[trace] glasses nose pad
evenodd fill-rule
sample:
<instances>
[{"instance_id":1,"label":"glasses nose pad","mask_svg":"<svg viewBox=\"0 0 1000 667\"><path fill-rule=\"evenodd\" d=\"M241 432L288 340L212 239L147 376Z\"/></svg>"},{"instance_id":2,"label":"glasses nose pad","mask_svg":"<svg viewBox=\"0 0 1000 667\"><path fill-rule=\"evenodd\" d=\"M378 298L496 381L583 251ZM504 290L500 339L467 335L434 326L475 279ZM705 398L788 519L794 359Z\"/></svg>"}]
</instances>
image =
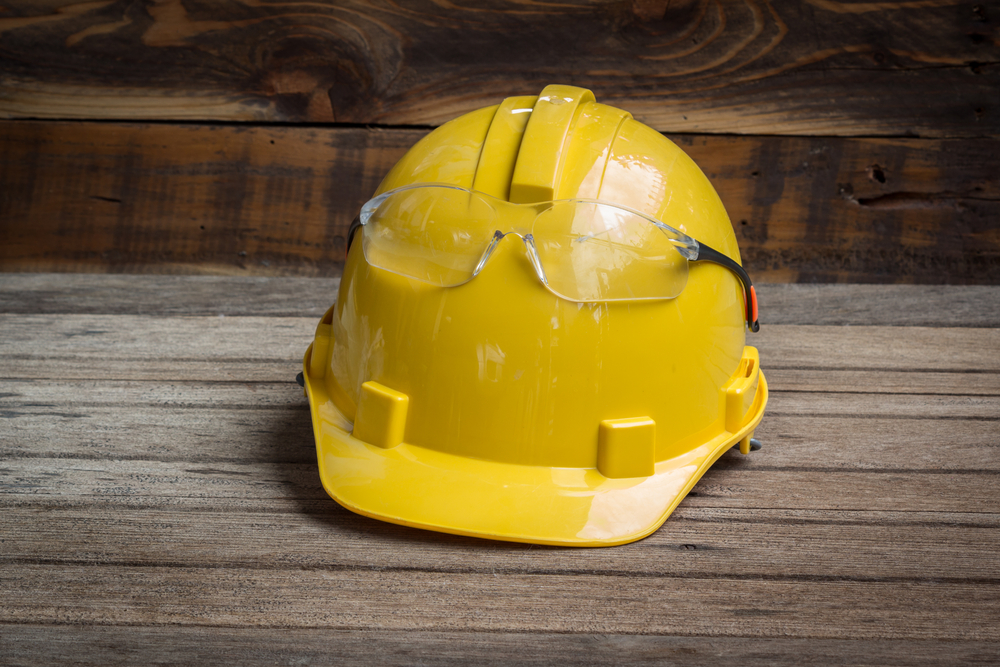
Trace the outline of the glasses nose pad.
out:
<instances>
[{"instance_id":1,"label":"glasses nose pad","mask_svg":"<svg viewBox=\"0 0 1000 667\"><path fill-rule=\"evenodd\" d=\"M538 255L534 240L533 235L529 233L522 238L527 250L528 255L538 277L543 284L547 285L547 278Z\"/></svg>"},{"instance_id":2,"label":"glasses nose pad","mask_svg":"<svg viewBox=\"0 0 1000 667\"><path fill-rule=\"evenodd\" d=\"M496 230L493 235L489 244L481 257L474 270L472 275L475 276L479 273L497 246L500 240L504 238L505 234L499 230Z\"/></svg>"}]
</instances>

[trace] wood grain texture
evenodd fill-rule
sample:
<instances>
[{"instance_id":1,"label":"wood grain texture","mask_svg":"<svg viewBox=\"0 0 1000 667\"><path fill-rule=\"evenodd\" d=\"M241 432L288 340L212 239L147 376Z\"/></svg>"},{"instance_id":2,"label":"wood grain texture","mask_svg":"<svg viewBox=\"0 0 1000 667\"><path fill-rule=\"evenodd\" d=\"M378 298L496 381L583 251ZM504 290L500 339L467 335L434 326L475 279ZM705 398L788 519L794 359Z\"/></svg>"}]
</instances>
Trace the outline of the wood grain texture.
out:
<instances>
[{"instance_id":1,"label":"wood grain texture","mask_svg":"<svg viewBox=\"0 0 1000 667\"><path fill-rule=\"evenodd\" d=\"M198 663L219 654L245 664L301 661L454 664L758 664L910 664L993 663L1000 643L1000 569L994 557L1000 520L995 488L1000 466L996 437L1000 408L1000 330L975 307L996 301L997 287L780 286L772 306L777 320L749 340L759 346L773 394L760 429L766 447L748 458L730 450L710 469L662 528L645 540L613 549L566 549L504 543L433 533L366 519L337 506L320 486L305 398L291 376L337 281L219 277L27 276L0 276L0 328L0 662L15 664L150 662ZM897 326L925 305L947 307L950 316L929 315L930 326ZM817 316L885 323L863 326L811 325ZM300 295L307 315L282 302Z\"/></svg>"},{"instance_id":2,"label":"wood grain texture","mask_svg":"<svg viewBox=\"0 0 1000 667\"><path fill-rule=\"evenodd\" d=\"M320 484L317 464L266 463L262 464L53 459L23 458L6 461L2 468L7 483L0 490L0 507L76 508L85 507L204 511L318 513L332 510L332 502ZM711 468L683 501L688 507L848 511L977 513L1000 514L1000 501L993 492L997 478L997 470L881 470L793 469L749 468L731 456L730 464Z\"/></svg>"},{"instance_id":3,"label":"wood grain texture","mask_svg":"<svg viewBox=\"0 0 1000 667\"><path fill-rule=\"evenodd\" d=\"M252 120L434 125L512 94L533 94L552 81L591 86L600 101L624 107L662 131L868 136L999 136L1000 114L996 94L1000 81L999 5L991 0L977 5L955 1L860 3L808 0L775 4L757 1L713 0L525 4L501 0L469 6L429 2L386 4L316 2L305 5L244 0L223 5L193 0L157 2L59 0L41 5L24 2L7 3L0 15L0 112L7 117Z\"/></svg>"},{"instance_id":4,"label":"wood grain texture","mask_svg":"<svg viewBox=\"0 0 1000 667\"><path fill-rule=\"evenodd\" d=\"M779 638L714 637L709 641L699 637L593 633L495 632L351 630L339 629L93 626L82 626L24 624L13 627L0 640L0 659L9 664L46 667L54 664L107 665L158 664L204 664L224 655L232 662L242 665L306 664L311 665L373 664L391 667L419 664L437 667L480 665L535 665L682 664L694 667L743 667L749 664L765 664L780 667L800 666L805 655L820 664L857 665L877 664L887 667L918 667L955 664L986 665L995 663L1000 644L988 642L931 640L847 640Z\"/></svg>"},{"instance_id":5,"label":"wood grain texture","mask_svg":"<svg viewBox=\"0 0 1000 667\"><path fill-rule=\"evenodd\" d=\"M226 383L190 381L182 382L165 379L158 382L117 381L101 377L104 396L85 398L96 377L81 381L67 381L57 378L33 381L4 380L8 390L3 399L22 401L29 406L78 406L83 408L164 406L179 409L287 409L303 405L301 391L294 391L293 374L287 374L282 382L257 383L236 379ZM787 391L779 384L773 391L784 393L774 411L783 415L817 414L862 416L865 411L873 415L892 415L898 418L933 418L950 416L975 419L1000 419L1000 394L994 372L989 375L993 384L991 393L966 393L963 386L939 384L939 392L897 392L877 386L881 375L868 375L869 383L866 387L847 390L842 386L831 387L819 382L807 390ZM83 366L88 360L79 357L78 362ZM99 358L90 361L92 365L101 363Z\"/></svg>"},{"instance_id":6,"label":"wood grain texture","mask_svg":"<svg viewBox=\"0 0 1000 667\"><path fill-rule=\"evenodd\" d=\"M102 274L0 273L0 314L112 314L203 315L291 317L320 317L335 300L340 284L337 278L128 275ZM811 284L756 283L764 326L787 324L996 328L1000 327L1000 288L994 286Z\"/></svg>"},{"instance_id":7,"label":"wood grain texture","mask_svg":"<svg viewBox=\"0 0 1000 667\"><path fill-rule=\"evenodd\" d=\"M129 364L158 361L204 363L210 373L211 364L298 364L312 338L317 320L313 318L217 317L162 317L127 315L0 315L0 326L6 334L0 344L7 359L43 362L69 358L93 360L94 379L132 379ZM897 327L858 326L774 325L747 339L759 349L768 366L789 370L842 371L894 370L929 372L963 372L996 373L1000 367L1000 329ZM231 379L219 369L201 380ZM182 379L178 376L164 375L161 379Z\"/></svg>"},{"instance_id":8,"label":"wood grain texture","mask_svg":"<svg viewBox=\"0 0 1000 667\"><path fill-rule=\"evenodd\" d=\"M348 225L388 169L425 130L347 129L0 121L0 270L339 276ZM673 137L699 164L718 190L730 214L748 270L756 282L823 282L1000 284L1000 172L995 168L999 140L947 140L681 136Z\"/></svg>"},{"instance_id":9,"label":"wood grain texture","mask_svg":"<svg viewBox=\"0 0 1000 667\"><path fill-rule=\"evenodd\" d=\"M138 315L154 313L158 316L188 315L294 317L321 317L336 299L340 283L340 278L261 277L162 275L0 273L0 313L17 314L125 314ZM1000 289L984 286L954 286L943 288L943 298L936 302L942 305L979 298L995 299L1000 308ZM1000 312L995 315L1000 326Z\"/></svg>"},{"instance_id":10,"label":"wood grain texture","mask_svg":"<svg viewBox=\"0 0 1000 667\"><path fill-rule=\"evenodd\" d=\"M208 464L225 463L272 463L314 465L316 456L312 430L304 407L264 408L251 405L216 409L160 404L111 406L89 405L29 405L18 387L5 382L0 385L0 393L11 394L0 401L0 418L6 438L0 445L0 456L7 458L35 458L60 459L59 467L75 461L110 459ZM745 460L728 453L717 466L754 470L761 467L790 470L865 472L871 471L931 474L976 470L997 473L1000 469L997 453L996 420L968 419L956 425L956 419L890 418L804 413L770 413L755 435L767 446L767 454ZM789 407L781 393L772 396L774 410Z\"/></svg>"},{"instance_id":11,"label":"wood grain texture","mask_svg":"<svg viewBox=\"0 0 1000 667\"><path fill-rule=\"evenodd\" d=\"M857 511L811 510L695 507L685 502L658 532L626 549L589 549L543 548L457 536L439 535L364 518L337 506L315 513L292 512L244 513L205 508L139 509L100 506L3 508L8 537L0 546L0 563L149 567L153 566L328 570L416 571L451 573L566 575L581 573L686 578L731 577L786 580L913 582L928 581L999 583L1000 573L991 542L1000 527L1000 515L980 513Z\"/></svg>"},{"instance_id":12,"label":"wood grain texture","mask_svg":"<svg viewBox=\"0 0 1000 667\"><path fill-rule=\"evenodd\" d=\"M405 131L214 127L210 126L5 123L0 140L0 237L0 268L57 266L65 269L132 271L317 275L337 272L345 255L344 236L350 222L390 167L424 132Z\"/></svg>"},{"instance_id":13,"label":"wood grain texture","mask_svg":"<svg viewBox=\"0 0 1000 667\"><path fill-rule=\"evenodd\" d=\"M797 637L1000 641L1000 607L995 586L974 582L939 582L767 581L737 578L635 577L611 574L501 574L398 571L220 568L10 564L0 571L0 581L6 592L0 623L28 617L32 622L77 624L218 625L229 627L319 627L355 629L580 632L619 634L693 634L704 636Z\"/></svg>"}]
</instances>

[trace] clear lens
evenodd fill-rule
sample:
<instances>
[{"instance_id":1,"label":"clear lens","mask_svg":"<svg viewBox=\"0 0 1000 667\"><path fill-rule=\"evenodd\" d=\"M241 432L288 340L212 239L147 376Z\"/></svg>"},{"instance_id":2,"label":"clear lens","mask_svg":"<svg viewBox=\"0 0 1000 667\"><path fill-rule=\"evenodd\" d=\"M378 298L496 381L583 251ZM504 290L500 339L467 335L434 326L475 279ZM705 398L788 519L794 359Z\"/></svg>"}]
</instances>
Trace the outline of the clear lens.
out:
<instances>
[{"instance_id":1,"label":"clear lens","mask_svg":"<svg viewBox=\"0 0 1000 667\"><path fill-rule=\"evenodd\" d=\"M364 226L363 249L367 262L377 267L439 286L456 286L472 278L496 228L496 213L489 201L482 196L464 189L442 186L424 186L397 190L368 203L376 205L372 211L368 204L362 212Z\"/></svg>"},{"instance_id":2,"label":"clear lens","mask_svg":"<svg viewBox=\"0 0 1000 667\"><path fill-rule=\"evenodd\" d=\"M561 296L573 301L596 301L671 298L680 294L687 282L688 264L686 257L695 241L678 231L627 210L604 204L571 200L555 202L534 221L532 233L540 262L544 270L549 288Z\"/></svg>"},{"instance_id":3,"label":"clear lens","mask_svg":"<svg viewBox=\"0 0 1000 667\"><path fill-rule=\"evenodd\" d=\"M669 298L679 295L687 282L688 260L698 258L698 243L677 230L644 215L612 205L592 201L568 200L528 205L516 205L458 187L443 185L423 185L403 188L378 196L363 207L360 217L364 226L363 247L366 260L373 266L439 286L457 286L471 279L482 267L497 242L518 223L530 225L531 233L523 237L536 272L551 290L566 299L580 302Z\"/></svg>"}]
</instances>

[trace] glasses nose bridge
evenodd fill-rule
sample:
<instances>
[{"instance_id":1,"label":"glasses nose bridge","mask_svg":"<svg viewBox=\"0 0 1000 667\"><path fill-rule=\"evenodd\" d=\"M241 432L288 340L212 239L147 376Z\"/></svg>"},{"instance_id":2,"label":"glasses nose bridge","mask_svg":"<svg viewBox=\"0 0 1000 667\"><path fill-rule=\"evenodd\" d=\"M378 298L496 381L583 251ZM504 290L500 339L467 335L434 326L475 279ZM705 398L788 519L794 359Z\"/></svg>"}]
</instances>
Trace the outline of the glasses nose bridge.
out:
<instances>
[{"instance_id":1,"label":"glasses nose bridge","mask_svg":"<svg viewBox=\"0 0 1000 667\"><path fill-rule=\"evenodd\" d=\"M490 242L473 271L473 277L479 274L500 242L507 236L512 235L520 239L524 245L530 261L536 272L537 277L546 285L548 284L544 270L541 265L534 242L533 235L529 232L523 232L516 229L510 229L505 232L498 228L494 232Z\"/></svg>"}]
</instances>

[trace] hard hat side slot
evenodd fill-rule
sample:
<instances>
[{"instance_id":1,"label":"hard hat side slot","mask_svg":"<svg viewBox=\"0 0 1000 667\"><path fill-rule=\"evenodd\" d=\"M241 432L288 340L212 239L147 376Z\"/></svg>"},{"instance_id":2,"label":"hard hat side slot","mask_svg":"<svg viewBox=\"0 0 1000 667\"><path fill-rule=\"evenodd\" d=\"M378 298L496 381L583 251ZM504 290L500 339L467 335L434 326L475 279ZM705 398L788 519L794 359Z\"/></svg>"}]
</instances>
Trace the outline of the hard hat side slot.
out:
<instances>
[{"instance_id":1,"label":"hard hat side slot","mask_svg":"<svg viewBox=\"0 0 1000 667\"><path fill-rule=\"evenodd\" d=\"M738 432L744 424L756 397L759 374L759 354L757 349L751 346L746 346L740 362L734 374L723 388L725 395L725 422L726 430L732 433Z\"/></svg>"}]
</instances>

